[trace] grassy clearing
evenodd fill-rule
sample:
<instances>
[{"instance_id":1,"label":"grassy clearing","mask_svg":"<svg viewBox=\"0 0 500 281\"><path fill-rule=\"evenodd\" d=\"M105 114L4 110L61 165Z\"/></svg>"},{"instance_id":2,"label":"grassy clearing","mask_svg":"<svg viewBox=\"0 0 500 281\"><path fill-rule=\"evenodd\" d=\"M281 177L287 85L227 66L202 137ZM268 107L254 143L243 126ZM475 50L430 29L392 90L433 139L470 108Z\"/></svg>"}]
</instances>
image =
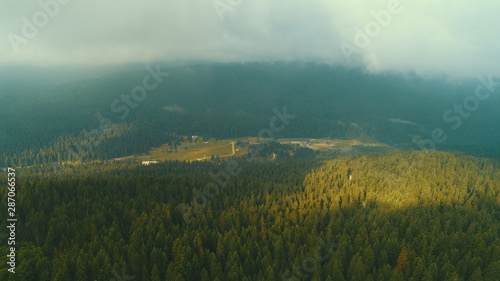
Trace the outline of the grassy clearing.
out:
<instances>
[{"instance_id":1,"label":"grassy clearing","mask_svg":"<svg viewBox=\"0 0 500 281\"><path fill-rule=\"evenodd\" d=\"M198 139L193 141L183 141L176 149L167 144L157 148L152 149L149 153L139 156L125 157L128 158L134 158L140 160L149 160L166 161L171 160L196 161L209 160L211 156L224 157L243 157L248 151L249 144L259 144L265 141L269 141L272 139L262 139L254 137L241 138L218 140L211 139L207 140ZM299 138L291 138L289 139L278 139L277 141L283 144L287 144L298 145L321 151L329 151L350 149L354 146L387 146L386 144L376 143L365 143L358 140L321 139ZM238 146L236 142L242 142L247 143L243 146ZM233 150L233 142L234 144L234 153ZM117 160L126 158L114 159Z\"/></svg>"},{"instance_id":2,"label":"grassy clearing","mask_svg":"<svg viewBox=\"0 0 500 281\"><path fill-rule=\"evenodd\" d=\"M167 144L155 149L151 150L148 154L139 156L136 158L142 160L155 160L162 161L173 160L198 161L210 159L212 155L219 157L240 157L246 154L249 146L240 147L235 143L241 140L239 139L226 139L224 140L210 140L206 141L198 140L192 142L188 141L184 141L175 149ZM234 145L234 155L233 152L233 143Z\"/></svg>"},{"instance_id":3,"label":"grassy clearing","mask_svg":"<svg viewBox=\"0 0 500 281\"><path fill-rule=\"evenodd\" d=\"M317 139L297 138L292 139L279 139L278 141L283 144L297 144L315 150L325 151L338 150L343 150L352 148L354 146L381 147L387 147L387 145L382 143L366 143L356 139L347 140L335 139Z\"/></svg>"}]
</instances>

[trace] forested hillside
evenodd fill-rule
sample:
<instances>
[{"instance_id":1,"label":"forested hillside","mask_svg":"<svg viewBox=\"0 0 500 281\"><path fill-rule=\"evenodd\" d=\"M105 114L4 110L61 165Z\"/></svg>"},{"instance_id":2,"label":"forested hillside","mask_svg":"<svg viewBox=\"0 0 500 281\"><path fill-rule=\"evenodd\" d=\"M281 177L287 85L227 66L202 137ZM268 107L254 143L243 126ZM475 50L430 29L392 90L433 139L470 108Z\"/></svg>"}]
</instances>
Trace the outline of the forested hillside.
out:
<instances>
[{"instance_id":1,"label":"forested hillside","mask_svg":"<svg viewBox=\"0 0 500 281\"><path fill-rule=\"evenodd\" d=\"M144 167L130 162L89 163L75 166L71 172L54 175L47 166L21 169L18 174L19 262L16 275L8 275L6 263L0 265L0 280L62 280L210 281L237 280L350 280L354 281L365 280L500 280L500 168L497 162L453 153L430 151L408 151L344 156L335 158L276 161L241 159L236 162L170 162ZM0 209L6 208L6 189L2 189ZM194 188L203 193L202 198L192 192ZM2 174L0 184L5 186L6 180ZM204 189L211 182L211 190ZM2 252L8 252L2 243ZM5 221L0 226L5 230Z\"/></svg>"},{"instance_id":2,"label":"forested hillside","mask_svg":"<svg viewBox=\"0 0 500 281\"><path fill-rule=\"evenodd\" d=\"M0 166L23 166L61 161L82 161L112 158L147 152L150 148L176 140L175 135L197 135L216 138L256 136L260 130L269 126L270 119L274 116L273 109L296 116L284 130L275 133L275 137L292 137L358 139L408 147L412 146L415 137L431 138L433 129L442 128L448 136L446 142L439 145L438 149L460 151L490 157L499 157L500 133L496 120L491 118L500 106L500 97L494 94L479 105L479 109L461 117L455 111L449 116L454 122L443 121L443 113L456 105L463 105L465 98L473 94L479 81L451 81L444 77L424 78L414 75L370 74L361 70L310 63L249 63L245 64L151 65L146 67L132 66L98 71L94 69L86 71L50 70L32 73L21 69L0 79L0 98L6 102L0 104ZM157 85L143 95L132 95L132 90L143 84L145 77L150 77L148 84ZM151 71L162 73L158 80L152 79ZM458 117L462 125L457 129L452 128Z\"/></svg>"}]
</instances>

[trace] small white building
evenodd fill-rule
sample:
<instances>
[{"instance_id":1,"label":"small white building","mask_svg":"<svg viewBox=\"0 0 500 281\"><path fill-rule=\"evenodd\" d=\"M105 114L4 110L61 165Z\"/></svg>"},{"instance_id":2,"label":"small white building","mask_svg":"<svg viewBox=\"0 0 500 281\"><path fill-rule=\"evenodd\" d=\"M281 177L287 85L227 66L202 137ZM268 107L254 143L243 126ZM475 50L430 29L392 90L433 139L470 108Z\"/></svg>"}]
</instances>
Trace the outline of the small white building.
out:
<instances>
[{"instance_id":1,"label":"small white building","mask_svg":"<svg viewBox=\"0 0 500 281\"><path fill-rule=\"evenodd\" d=\"M146 161L142 161L142 165L147 165L156 164L160 163L156 160L148 160Z\"/></svg>"}]
</instances>

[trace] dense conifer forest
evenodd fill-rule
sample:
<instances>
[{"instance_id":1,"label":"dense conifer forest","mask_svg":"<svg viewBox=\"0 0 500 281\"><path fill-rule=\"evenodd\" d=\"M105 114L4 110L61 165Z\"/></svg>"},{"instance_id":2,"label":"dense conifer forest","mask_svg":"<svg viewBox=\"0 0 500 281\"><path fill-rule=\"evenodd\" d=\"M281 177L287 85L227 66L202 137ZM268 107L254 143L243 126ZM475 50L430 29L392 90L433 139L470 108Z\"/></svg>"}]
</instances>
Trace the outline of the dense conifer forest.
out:
<instances>
[{"instance_id":1,"label":"dense conifer forest","mask_svg":"<svg viewBox=\"0 0 500 281\"><path fill-rule=\"evenodd\" d=\"M15 280L47 281L52 280L135 280L139 281L286 280L490 280L500 280L500 166L496 161L448 152L406 151L349 155L334 158L292 159L271 161L261 157L191 163L175 161L149 166L141 166L131 161L93 162L72 167L69 173L62 164L57 174L51 165L21 168L18 175L18 266ZM5 263L0 266L0 280L14 280ZM0 208L6 208L6 191L2 190ZM3 173L0 184L7 182ZM0 251L8 252L3 243Z\"/></svg>"}]
</instances>

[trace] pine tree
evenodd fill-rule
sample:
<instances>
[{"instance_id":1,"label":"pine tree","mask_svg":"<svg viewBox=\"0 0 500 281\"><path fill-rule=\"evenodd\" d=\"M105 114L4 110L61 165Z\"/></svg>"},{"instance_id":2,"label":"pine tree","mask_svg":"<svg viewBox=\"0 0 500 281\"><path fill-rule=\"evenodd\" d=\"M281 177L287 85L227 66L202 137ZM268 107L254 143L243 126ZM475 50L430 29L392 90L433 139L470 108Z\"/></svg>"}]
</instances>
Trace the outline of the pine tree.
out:
<instances>
[{"instance_id":1,"label":"pine tree","mask_svg":"<svg viewBox=\"0 0 500 281\"><path fill-rule=\"evenodd\" d=\"M160 276L159 270L156 264L153 267L153 269L151 275L151 281L161 281Z\"/></svg>"},{"instance_id":2,"label":"pine tree","mask_svg":"<svg viewBox=\"0 0 500 281\"><path fill-rule=\"evenodd\" d=\"M482 271L479 267L475 269L471 276L468 280L473 281L479 281L486 280L483 277Z\"/></svg>"},{"instance_id":3,"label":"pine tree","mask_svg":"<svg viewBox=\"0 0 500 281\"><path fill-rule=\"evenodd\" d=\"M396 270L399 272L403 272L403 271L406 267L408 263L408 253L406 247L403 247L397 259L397 263Z\"/></svg>"},{"instance_id":4,"label":"pine tree","mask_svg":"<svg viewBox=\"0 0 500 281\"><path fill-rule=\"evenodd\" d=\"M54 281L62 281L73 280L72 276L71 276L69 268L66 262L63 261L62 264L56 272L55 274Z\"/></svg>"},{"instance_id":5,"label":"pine tree","mask_svg":"<svg viewBox=\"0 0 500 281\"><path fill-rule=\"evenodd\" d=\"M76 271L75 280L78 281L87 281L88 279L86 271L86 266L82 258L83 257L78 257L76 264Z\"/></svg>"}]
</instances>

